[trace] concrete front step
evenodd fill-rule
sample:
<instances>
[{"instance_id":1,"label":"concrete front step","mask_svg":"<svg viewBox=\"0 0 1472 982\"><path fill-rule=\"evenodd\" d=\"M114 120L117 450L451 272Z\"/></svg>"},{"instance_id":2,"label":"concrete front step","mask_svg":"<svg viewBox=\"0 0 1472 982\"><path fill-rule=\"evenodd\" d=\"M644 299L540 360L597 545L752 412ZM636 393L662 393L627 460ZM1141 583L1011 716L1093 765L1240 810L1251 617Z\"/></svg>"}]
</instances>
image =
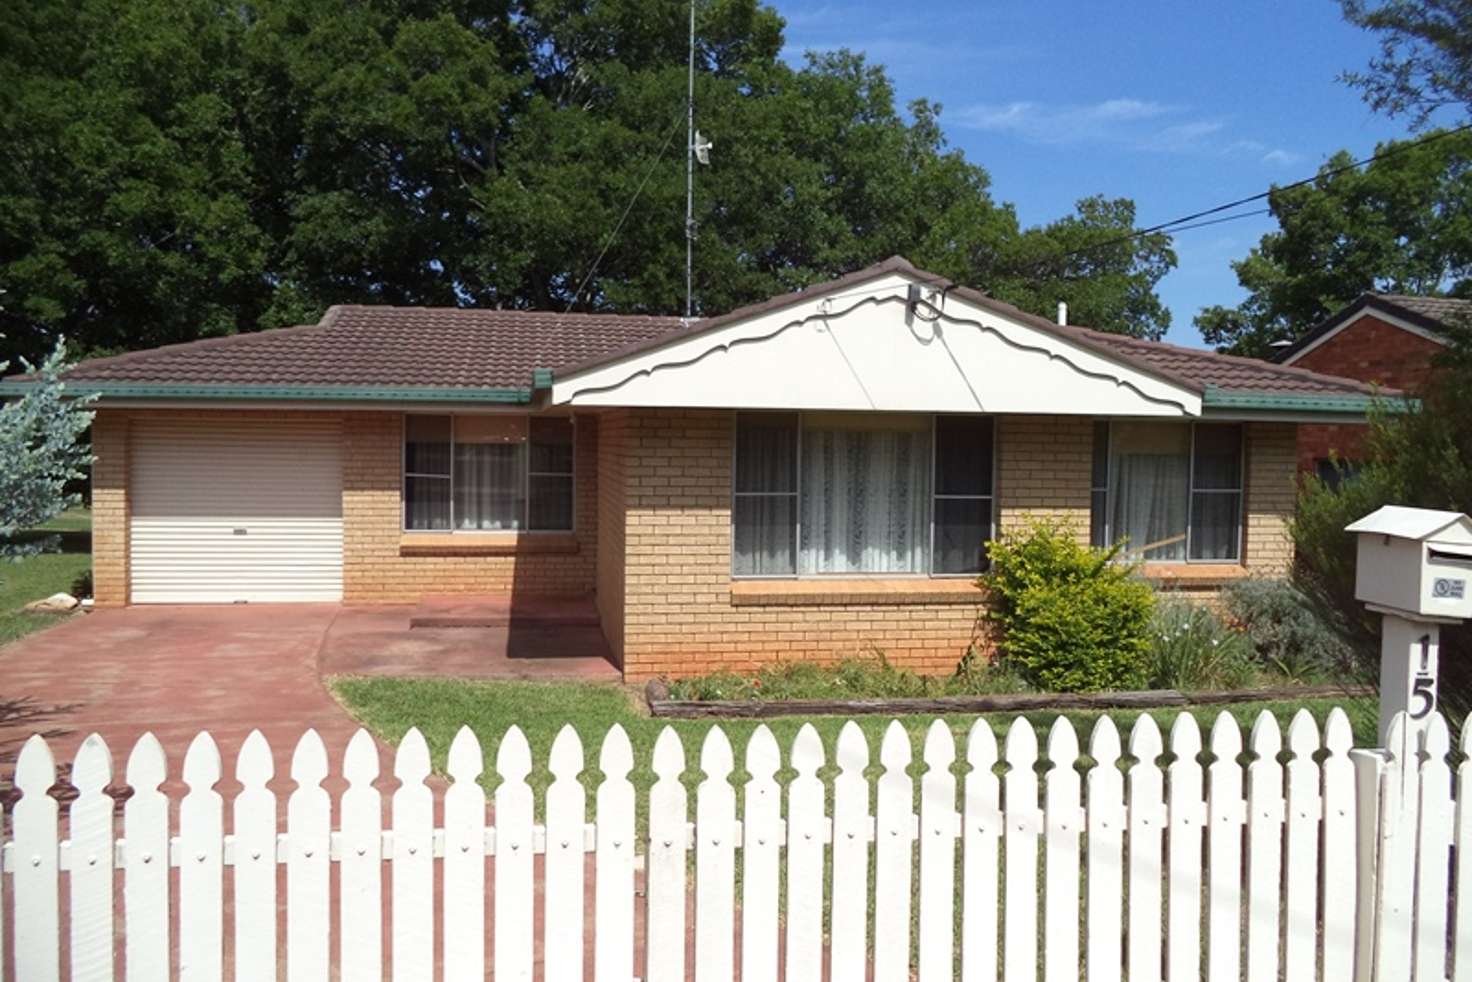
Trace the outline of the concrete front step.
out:
<instances>
[{"instance_id":1,"label":"concrete front step","mask_svg":"<svg viewBox=\"0 0 1472 982\"><path fill-rule=\"evenodd\" d=\"M489 595L485 596L445 596L425 597L410 613L409 628L506 628L514 631L544 629L599 628L600 621L591 596L555 597L521 597L509 595Z\"/></svg>"}]
</instances>

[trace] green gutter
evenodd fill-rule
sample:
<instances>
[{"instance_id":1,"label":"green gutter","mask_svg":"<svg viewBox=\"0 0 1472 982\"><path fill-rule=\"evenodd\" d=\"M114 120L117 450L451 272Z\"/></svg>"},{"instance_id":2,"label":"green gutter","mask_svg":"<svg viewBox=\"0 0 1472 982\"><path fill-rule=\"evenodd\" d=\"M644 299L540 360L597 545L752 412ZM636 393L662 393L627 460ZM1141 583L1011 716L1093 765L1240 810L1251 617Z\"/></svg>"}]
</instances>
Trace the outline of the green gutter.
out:
<instances>
[{"instance_id":1,"label":"green gutter","mask_svg":"<svg viewBox=\"0 0 1472 982\"><path fill-rule=\"evenodd\" d=\"M528 388L467 388L445 387L253 385L208 385L66 382L65 391L73 395L128 399L228 400L354 402L479 402L525 404L532 402L532 390ZM0 397L22 395L35 383L19 381L0 382Z\"/></svg>"},{"instance_id":2,"label":"green gutter","mask_svg":"<svg viewBox=\"0 0 1472 982\"><path fill-rule=\"evenodd\" d=\"M1203 396L1203 407L1209 409L1229 409L1264 410L1364 415L1376 407L1392 412L1400 411L1409 404L1414 407L1419 401L1392 397L1369 395L1328 395L1225 390L1214 386L1208 386Z\"/></svg>"}]
</instances>

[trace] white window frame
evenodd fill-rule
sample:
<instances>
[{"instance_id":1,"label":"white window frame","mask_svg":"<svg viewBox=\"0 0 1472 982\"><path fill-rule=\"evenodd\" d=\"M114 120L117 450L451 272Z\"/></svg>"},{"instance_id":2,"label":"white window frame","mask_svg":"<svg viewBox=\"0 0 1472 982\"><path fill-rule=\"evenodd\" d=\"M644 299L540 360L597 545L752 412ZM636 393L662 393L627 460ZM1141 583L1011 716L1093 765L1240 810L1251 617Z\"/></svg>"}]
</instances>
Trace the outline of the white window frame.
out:
<instances>
[{"instance_id":1,"label":"white window frame","mask_svg":"<svg viewBox=\"0 0 1472 982\"><path fill-rule=\"evenodd\" d=\"M801 512L803 435L806 415L802 410L738 410L732 413L731 424L730 538L731 544L729 568L732 580L829 580L884 579L974 579L980 572L935 573L935 503L936 499L986 500L991 503L988 541L995 538L998 523L997 504L997 471L999 432L996 415L959 413L949 414L929 413L929 444L931 488L925 499L927 534L927 570L918 572L800 573L798 568L802 529ZM792 416L796 418L794 491L789 492L740 492L736 491L737 435L740 418L744 416ZM737 573L735 566L735 506L737 498L788 497L793 500L793 573ZM991 486L988 495L941 495L936 492L936 420L940 415L984 418L992 421Z\"/></svg>"},{"instance_id":2,"label":"white window frame","mask_svg":"<svg viewBox=\"0 0 1472 982\"><path fill-rule=\"evenodd\" d=\"M403 413L400 437L401 461L400 470L401 476L400 499L401 513L400 532L407 535L440 535L453 534L462 536L569 535L578 532L577 456L578 434L575 416L548 416L540 418L566 418L572 428L571 468L569 472L532 472L530 465L531 420L536 417L532 414L489 414L419 411ZM522 473L523 494L522 527L515 529L457 529L455 523L454 466L455 418L476 415L517 415L527 421L527 438L521 445L526 458ZM411 472L407 470L407 421L410 416L446 417L450 419L450 471L448 475ZM531 476L544 476L570 478L572 498L572 522L568 529L530 529ZM450 486L449 529L412 529L407 526L407 484L410 477L448 481Z\"/></svg>"},{"instance_id":3,"label":"white window frame","mask_svg":"<svg viewBox=\"0 0 1472 982\"><path fill-rule=\"evenodd\" d=\"M1205 421L1192 421L1182 424L1190 427L1186 513L1186 547L1184 560L1139 560L1148 564L1172 564L1182 562L1195 565L1240 565L1244 563L1243 542L1247 480L1247 433L1241 423ZM1238 496L1234 557L1218 559L1191 559L1194 523L1192 519L1194 495L1198 493L1209 494L1234 494ZM1237 425L1241 435L1239 442L1239 486L1235 489L1196 488L1195 483L1195 458L1197 429L1198 425ZM1104 548L1112 547L1116 542L1112 518L1112 491L1115 474L1113 447L1114 443L1112 428L1116 420L1105 420L1108 427L1106 438L1106 485L1104 489ZM1092 445L1091 441L1090 476L1090 498L1091 510L1095 492L1101 489L1093 485ZM1127 552L1121 558L1128 559Z\"/></svg>"}]
</instances>

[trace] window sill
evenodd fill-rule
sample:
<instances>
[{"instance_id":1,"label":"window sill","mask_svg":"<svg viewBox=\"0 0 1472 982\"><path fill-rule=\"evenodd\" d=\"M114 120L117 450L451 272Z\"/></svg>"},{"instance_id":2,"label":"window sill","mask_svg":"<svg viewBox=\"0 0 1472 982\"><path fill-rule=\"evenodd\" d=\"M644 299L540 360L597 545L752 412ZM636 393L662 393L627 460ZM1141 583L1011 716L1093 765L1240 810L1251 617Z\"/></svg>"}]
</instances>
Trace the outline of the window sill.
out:
<instances>
[{"instance_id":1,"label":"window sill","mask_svg":"<svg viewBox=\"0 0 1472 982\"><path fill-rule=\"evenodd\" d=\"M1248 569L1239 563L1177 563L1157 562L1143 564L1141 571L1144 577L1154 582L1158 588L1196 588L1222 586L1235 581L1247 578L1251 575Z\"/></svg>"},{"instance_id":2,"label":"window sill","mask_svg":"<svg viewBox=\"0 0 1472 982\"><path fill-rule=\"evenodd\" d=\"M976 586L974 578L916 578L817 580L742 580L732 582L730 592L732 606L901 605L920 605L937 604L974 605L982 602L983 594Z\"/></svg>"},{"instance_id":3,"label":"window sill","mask_svg":"<svg viewBox=\"0 0 1472 982\"><path fill-rule=\"evenodd\" d=\"M399 554L406 557L421 556L511 556L545 554L576 554L581 547L574 533L467 532L463 533L402 533L399 542Z\"/></svg>"}]
</instances>

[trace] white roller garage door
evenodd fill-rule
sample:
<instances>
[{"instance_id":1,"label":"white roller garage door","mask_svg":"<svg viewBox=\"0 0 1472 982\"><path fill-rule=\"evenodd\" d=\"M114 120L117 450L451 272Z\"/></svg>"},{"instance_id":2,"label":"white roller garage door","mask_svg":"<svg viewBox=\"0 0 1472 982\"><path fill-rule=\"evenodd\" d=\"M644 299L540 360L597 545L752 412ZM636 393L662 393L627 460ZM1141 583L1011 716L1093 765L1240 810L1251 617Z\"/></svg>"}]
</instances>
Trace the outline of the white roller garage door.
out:
<instances>
[{"instance_id":1,"label":"white roller garage door","mask_svg":"<svg viewBox=\"0 0 1472 982\"><path fill-rule=\"evenodd\" d=\"M242 422L136 420L130 434L130 527L131 597L134 603L204 603L326 601L342 599L342 515L340 430L336 421Z\"/></svg>"}]
</instances>

